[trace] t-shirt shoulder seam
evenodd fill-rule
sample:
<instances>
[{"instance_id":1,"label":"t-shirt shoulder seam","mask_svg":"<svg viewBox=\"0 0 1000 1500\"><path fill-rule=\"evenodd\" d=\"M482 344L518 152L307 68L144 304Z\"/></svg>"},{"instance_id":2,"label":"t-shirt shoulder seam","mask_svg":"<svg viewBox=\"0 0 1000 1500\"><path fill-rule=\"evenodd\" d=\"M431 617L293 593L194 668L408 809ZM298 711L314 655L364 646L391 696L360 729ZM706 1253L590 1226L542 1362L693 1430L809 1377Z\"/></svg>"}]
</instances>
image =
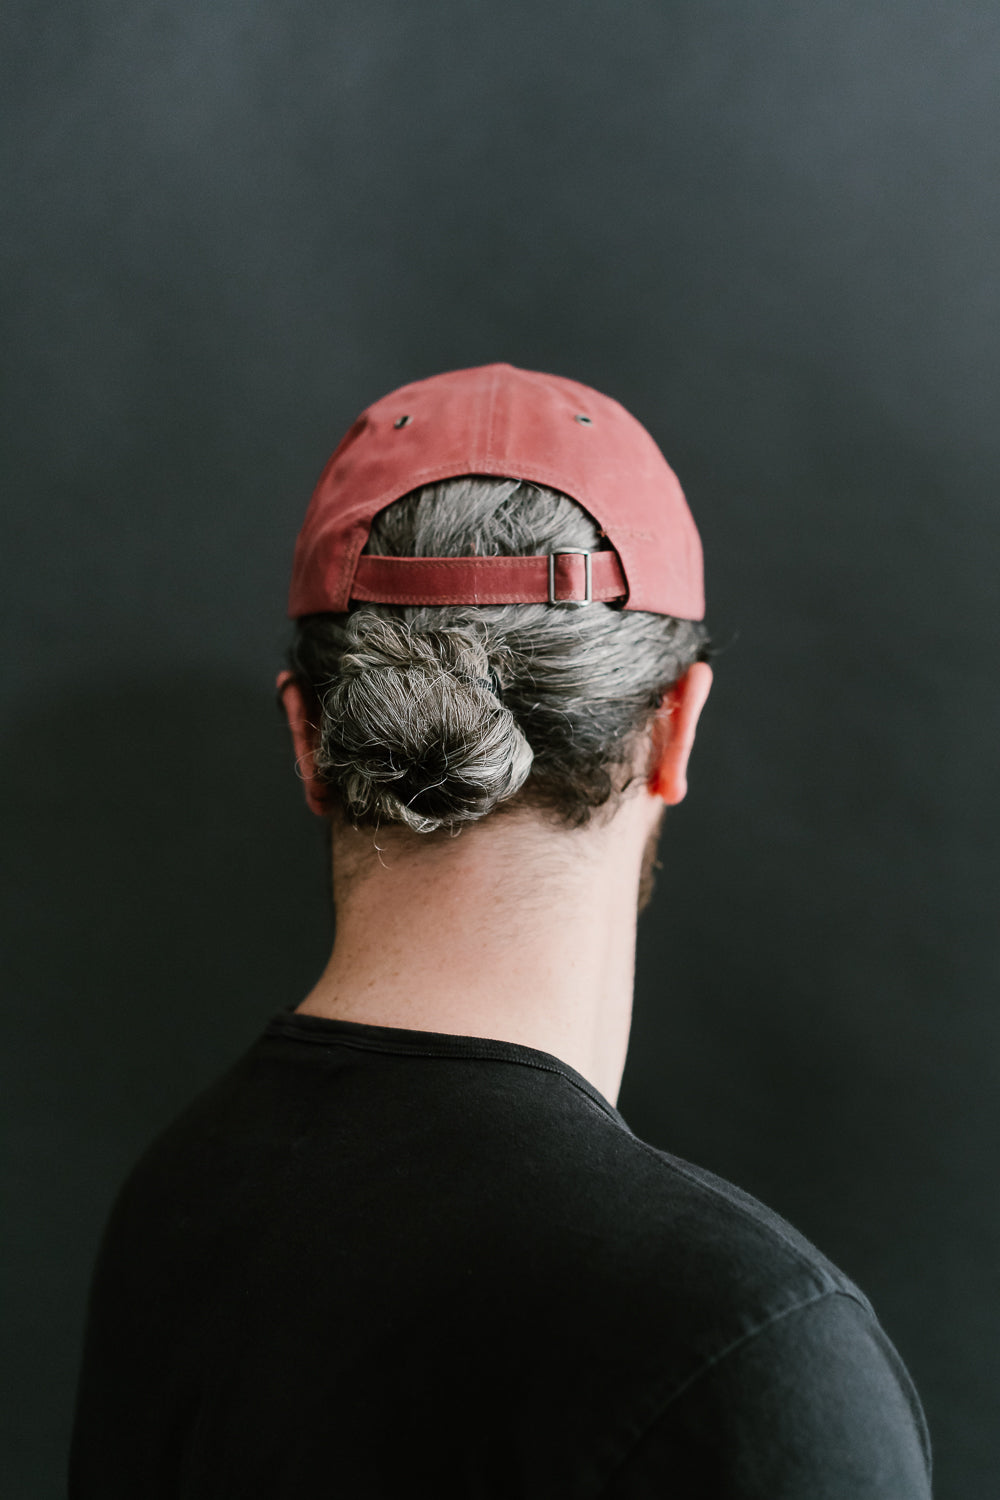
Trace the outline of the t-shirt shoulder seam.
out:
<instances>
[{"instance_id":1,"label":"t-shirt shoulder seam","mask_svg":"<svg viewBox=\"0 0 1000 1500\"><path fill-rule=\"evenodd\" d=\"M794 1314L808 1310L821 1302L841 1297L855 1302L868 1316L871 1312L865 1301L851 1290L832 1287L803 1298L775 1312L707 1358L700 1367L678 1385L660 1408L660 1416L696 1382L730 1355L755 1339L779 1322Z\"/></svg>"},{"instance_id":2,"label":"t-shirt shoulder seam","mask_svg":"<svg viewBox=\"0 0 1000 1500\"><path fill-rule=\"evenodd\" d=\"M604 1482L604 1489L614 1481L628 1462L637 1446L664 1416L675 1403L703 1378L730 1356L788 1317L807 1310L823 1302L838 1297L843 1297L856 1303L868 1317L875 1317L866 1300L849 1288L831 1287L800 1299L773 1313L704 1360L692 1373L681 1380L657 1409L656 1413L637 1436Z\"/></svg>"}]
</instances>

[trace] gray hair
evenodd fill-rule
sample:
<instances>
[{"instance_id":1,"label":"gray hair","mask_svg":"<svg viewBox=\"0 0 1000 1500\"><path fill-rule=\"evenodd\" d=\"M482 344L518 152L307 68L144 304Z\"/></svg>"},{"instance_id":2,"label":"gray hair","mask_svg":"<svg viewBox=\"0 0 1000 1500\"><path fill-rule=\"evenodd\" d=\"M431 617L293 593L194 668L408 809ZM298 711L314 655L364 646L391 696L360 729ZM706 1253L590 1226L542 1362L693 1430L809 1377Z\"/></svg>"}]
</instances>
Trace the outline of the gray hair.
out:
<instances>
[{"instance_id":1,"label":"gray hair","mask_svg":"<svg viewBox=\"0 0 1000 1500\"><path fill-rule=\"evenodd\" d=\"M402 824L419 833L454 832L492 812L531 805L567 827L583 827L598 808L617 801L630 783L636 745L667 688L711 648L704 624L597 603L576 609L545 604L410 606L362 603L345 614L316 614L297 621L288 665L312 697L318 719L316 774L346 817L357 828ZM573 499L543 486L516 480L468 476L429 485L396 501L375 517L365 552L406 556L527 555L569 548L599 549L604 534Z\"/></svg>"}]
</instances>

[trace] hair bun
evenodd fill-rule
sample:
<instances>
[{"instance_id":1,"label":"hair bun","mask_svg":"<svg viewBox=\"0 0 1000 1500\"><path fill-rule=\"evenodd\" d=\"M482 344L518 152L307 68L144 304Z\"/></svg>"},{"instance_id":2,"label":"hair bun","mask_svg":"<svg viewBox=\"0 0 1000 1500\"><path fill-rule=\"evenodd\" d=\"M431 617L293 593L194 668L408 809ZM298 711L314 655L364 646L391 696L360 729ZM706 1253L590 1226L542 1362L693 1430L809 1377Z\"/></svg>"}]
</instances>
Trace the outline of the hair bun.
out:
<instances>
[{"instance_id":1,"label":"hair bun","mask_svg":"<svg viewBox=\"0 0 1000 1500\"><path fill-rule=\"evenodd\" d=\"M323 727L316 760L317 771L336 792L350 820L402 823L421 833L453 828L481 818L518 791L530 773L534 753L513 714L501 701L502 681L490 657L484 632L469 625L418 631L403 619L377 616L361 609L348 616L346 644L336 677L323 692Z\"/></svg>"}]
</instances>

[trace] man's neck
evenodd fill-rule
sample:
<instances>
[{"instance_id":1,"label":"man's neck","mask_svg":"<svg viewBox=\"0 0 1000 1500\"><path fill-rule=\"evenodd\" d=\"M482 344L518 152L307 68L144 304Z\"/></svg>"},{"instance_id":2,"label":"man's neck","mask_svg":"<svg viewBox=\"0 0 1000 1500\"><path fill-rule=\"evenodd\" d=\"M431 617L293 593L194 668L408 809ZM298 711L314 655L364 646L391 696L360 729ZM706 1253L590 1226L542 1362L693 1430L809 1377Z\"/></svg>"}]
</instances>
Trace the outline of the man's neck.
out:
<instances>
[{"instance_id":1,"label":"man's neck","mask_svg":"<svg viewBox=\"0 0 1000 1500\"><path fill-rule=\"evenodd\" d=\"M612 1103L617 1099L627 1050L633 991L637 897L644 851L655 832L647 799L625 805L607 826L571 832L554 831L531 817L500 817L465 828L458 837L419 847L419 835L378 835L379 853L373 853L373 835L342 828L335 830L333 853L337 932L329 964L299 1011L377 1025L500 1039L546 1051L574 1067Z\"/></svg>"}]
</instances>

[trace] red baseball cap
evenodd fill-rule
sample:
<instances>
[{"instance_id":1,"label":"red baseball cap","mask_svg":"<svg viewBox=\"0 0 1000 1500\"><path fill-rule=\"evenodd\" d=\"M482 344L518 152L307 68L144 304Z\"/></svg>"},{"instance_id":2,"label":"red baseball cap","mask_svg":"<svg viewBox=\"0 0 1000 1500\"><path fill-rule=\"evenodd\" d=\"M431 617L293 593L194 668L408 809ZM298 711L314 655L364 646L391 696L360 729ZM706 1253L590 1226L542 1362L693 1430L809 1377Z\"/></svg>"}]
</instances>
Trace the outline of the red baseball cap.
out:
<instances>
[{"instance_id":1,"label":"red baseball cap","mask_svg":"<svg viewBox=\"0 0 1000 1500\"><path fill-rule=\"evenodd\" d=\"M352 601L434 605L547 602L556 605L584 605L592 601L617 602L624 608L699 620L705 615L701 541L677 478L646 429L616 401L578 382L501 363L444 373L400 387L373 404L358 417L329 460L316 486L296 545L289 602L289 615L347 611ZM531 557L396 558L361 555L376 513L415 488L467 474L529 480L564 492L590 513L610 547L588 552L578 549Z\"/></svg>"}]
</instances>

